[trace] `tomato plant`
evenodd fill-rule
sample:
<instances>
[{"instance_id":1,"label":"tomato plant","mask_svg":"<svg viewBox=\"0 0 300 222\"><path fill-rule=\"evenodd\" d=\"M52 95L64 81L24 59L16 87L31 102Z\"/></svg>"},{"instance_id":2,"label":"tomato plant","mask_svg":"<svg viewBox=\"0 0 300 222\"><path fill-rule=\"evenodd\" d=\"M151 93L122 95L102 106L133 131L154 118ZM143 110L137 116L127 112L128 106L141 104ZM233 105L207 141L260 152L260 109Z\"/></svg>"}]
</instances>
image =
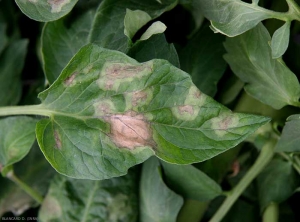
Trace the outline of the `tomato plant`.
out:
<instances>
[{"instance_id":1,"label":"tomato plant","mask_svg":"<svg viewBox=\"0 0 300 222\"><path fill-rule=\"evenodd\" d=\"M300 171L299 144L299 125L300 90L298 76L300 69L298 61L300 54L300 8L297 1L240 0L16 0L1 0L0 5L0 164L0 214L3 220L76 221L245 221L280 221L284 217L292 221L300 220L296 209L299 202Z\"/></svg>"}]
</instances>

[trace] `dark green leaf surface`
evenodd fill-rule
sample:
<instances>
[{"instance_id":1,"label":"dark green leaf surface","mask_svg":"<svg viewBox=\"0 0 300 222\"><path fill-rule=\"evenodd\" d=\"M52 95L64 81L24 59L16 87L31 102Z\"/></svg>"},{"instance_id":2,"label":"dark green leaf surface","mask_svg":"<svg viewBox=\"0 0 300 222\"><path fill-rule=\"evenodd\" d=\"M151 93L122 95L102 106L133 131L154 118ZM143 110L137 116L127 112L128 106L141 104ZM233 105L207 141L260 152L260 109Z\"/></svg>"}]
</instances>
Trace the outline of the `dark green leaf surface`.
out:
<instances>
[{"instance_id":1,"label":"dark green leaf surface","mask_svg":"<svg viewBox=\"0 0 300 222\"><path fill-rule=\"evenodd\" d=\"M159 161L153 157L146 161L143 166L140 188L140 222L175 222L179 211L183 204L183 198L175 193L166 186L163 181Z\"/></svg>"},{"instance_id":2,"label":"dark green leaf surface","mask_svg":"<svg viewBox=\"0 0 300 222\"><path fill-rule=\"evenodd\" d=\"M60 18L69 13L77 2L79 0L15 0L15 1L23 13L27 15L28 17L37 21L43 22L47 22L59 19Z\"/></svg>"},{"instance_id":3,"label":"dark green leaf surface","mask_svg":"<svg viewBox=\"0 0 300 222\"><path fill-rule=\"evenodd\" d=\"M35 125L37 121L35 119L28 117L8 117L0 120L0 171L5 171L5 168L19 161L25 157L29 151L32 146L35 139Z\"/></svg>"},{"instance_id":4,"label":"dark green leaf surface","mask_svg":"<svg viewBox=\"0 0 300 222\"><path fill-rule=\"evenodd\" d=\"M0 177L0 182L1 186L0 193L0 216L7 212L12 212L16 215L19 215L29 208L30 208L33 203L33 201L29 195L28 195L18 187L12 182L5 178L1 176Z\"/></svg>"},{"instance_id":5,"label":"dark green leaf surface","mask_svg":"<svg viewBox=\"0 0 300 222\"><path fill-rule=\"evenodd\" d=\"M89 42L88 38L90 33L91 28L95 13L92 11L88 11L74 20L68 28L66 27L67 17L54 22L46 23L43 30L42 39L42 48L44 68L45 73L47 78L50 83L53 83L67 64L72 57L77 53L80 48Z\"/></svg>"},{"instance_id":6,"label":"dark green leaf surface","mask_svg":"<svg viewBox=\"0 0 300 222\"><path fill-rule=\"evenodd\" d=\"M172 64L177 67L181 66L179 65L179 59L175 48L173 44L169 44L166 40L164 34L159 34L153 36L147 40L143 41L139 41L134 44L130 49L128 53L129 56L135 59L139 62L146 62L150 60L155 58L158 59L163 59L167 60Z\"/></svg>"},{"instance_id":7,"label":"dark green leaf surface","mask_svg":"<svg viewBox=\"0 0 300 222\"><path fill-rule=\"evenodd\" d=\"M239 0L201 0L200 3L202 9L202 13L209 19L213 21L211 23L214 30L228 36L233 37L243 33L254 27L261 21L268 18L272 18L272 14L262 8L260 8L256 5L247 3L243 1Z\"/></svg>"},{"instance_id":8,"label":"dark green leaf surface","mask_svg":"<svg viewBox=\"0 0 300 222\"><path fill-rule=\"evenodd\" d=\"M283 26L276 30L272 37L271 45L272 53L272 58L278 58L282 56L284 54L288 47L290 35L290 27L291 23L290 22L286 22Z\"/></svg>"},{"instance_id":9,"label":"dark green leaf surface","mask_svg":"<svg viewBox=\"0 0 300 222\"><path fill-rule=\"evenodd\" d=\"M222 56L226 52L223 46L224 36L214 34L207 25L198 31L179 54L180 61L182 69L187 72L191 74L192 79L195 84L201 91L210 96L214 96L217 91L217 84L224 72L227 66L225 61Z\"/></svg>"},{"instance_id":10,"label":"dark green leaf surface","mask_svg":"<svg viewBox=\"0 0 300 222\"><path fill-rule=\"evenodd\" d=\"M274 159L264 170L258 177L258 191L259 199L261 210L268 206L271 202L280 203L284 201L289 198L300 184L300 180L299 175L295 172L291 163L280 159Z\"/></svg>"},{"instance_id":11,"label":"dark green leaf surface","mask_svg":"<svg viewBox=\"0 0 300 222\"><path fill-rule=\"evenodd\" d=\"M287 121L283 129L282 134L276 146L275 151L280 152L300 152L300 145L299 147L300 141L300 115L293 115L289 117L288 117Z\"/></svg>"},{"instance_id":12,"label":"dark green leaf surface","mask_svg":"<svg viewBox=\"0 0 300 222\"><path fill-rule=\"evenodd\" d=\"M6 25L0 21L0 56L2 52L6 45L8 41L6 34Z\"/></svg>"},{"instance_id":13,"label":"dark green leaf surface","mask_svg":"<svg viewBox=\"0 0 300 222\"><path fill-rule=\"evenodd\" d=\"M22 71L27 50L27 46L28 42L27 40L17 40L10 44L3 52L0 56L0 87L1 91L0 98L0 106L12 105L17 104L20 98L21 94L21 80L20 76Z\"/></svg>"},{"instance_id":14,"label":"dark green leaf surface","mask_svg":"<svg viewBox=\"0 0 300 222\"><path fill-rule=\"evenodd\" d=\"M177 0L169 0L161 4L154 0L141 1L133 0L119 1L111 0L105 0L100 5L96 13L90 11L70 21L68 17L62 19L45 25L42 36L42 49L45 74L49 82L53 83L59 75L62 70L67 64L71 57L75 55L82 46L88 43L96 43L100 46L111 49L116 49L125 52L131 47L131 38L128 38L125 33L131 37L135 34L134 33L144 25L146 21L149 21L157 17L167 10L168 10L175 6ZM148 19L138 25L132 15L133 12L144 15L148 13ZM128 13L125 19L126 10L132 13ZM140 11L145 10L146 12Z\"/></svg>"},{"instance_id":15,"label":"dark green leaf surface","mask_svg":"<svg viewBox=\"0 0 300 222\"><path fill-rule=\"evenodd\" d=\"M150 15L151 19L155 19L163 13L171 9L176 6L178 0L166 0L162 1L150 0L142 0L144 1L136 0L104 0L97 11L96 16L94 21L90 41L100 46L106 48L117 50L122 52L126 52L130 46L131 42L128 38L124 33L124 18L126 13L126 9L135 10L140 10L144 11Z\"/></svg>"},{"instance_id":16,"label":"dark green leaf surface","mask_svg":"<svg viewBox=\"0 0 300 222\"><path fill-rule=\"evenodd\" d=\"M144 161L154 155L170 163L185 164L203 161L219 154L235 146L256 130L260 126L268 122L270 118L246 114L235 114L198 90L192 83L190 76L164 60L154 60L140 64L122 53L105 49L92 44L84 47L79 52L70 62L59 77L51 87L39 95L42 102L38 109L51 117L38 122L36 130L39 144L45 156L55 169L61 173L73 177L91 179L103 179L126 174L128 168Z\"/></svg>"},{"instance_id":17,"label":"dark green leaf surface","mask_svg":"<svg viewBox=\"0 0 300 222\"><path fill-rule=\"evenodd\" d=\"M228 53L224 56L233 71L242 81L246 83L245 89L247 93L262 102L276 109L280 109L287 105L298 105L298 101L300 94L299 82L298 82L297 78L281 60L273 60L271 54L271 49L268 43L271 39L269 34L265 27L260 23L257 27L235 38L227 38L225 45L225 47Z\"/></svg>"},{"instance_id":18,"label":"dark green leaf surface","mask_svg":"<svg viewBox=\"0 0 300 222\"><path fill-rule=\"evenodd\" d=\"M46 198L45 198L39 213L39 221L44 222L53 221L62 222L66 222L70 221L75 222L87 222L91 221L104 222L116 222L120 221L125 222L134 222L137 220L138 210L138 204L135 174L131 173L123 177L115 178L108 180L99 181L87 180L78 180L69 178L62 176L56 176L52 182Z\"/></svg>"},{"instance_id":19,"label":"dark green leaf surface","mask_svg":"<svg viewBox=\"0 0 300 222\"><path fill-rule=\"evenodd\" d=\"M206 201L211 200L216 197L222 194L222 190L220 186L213 180L205 174L195 167L191 165L175 165L162 162L163 168L169 185L175 192L181 194L185 198L197 200L202 201Z\"/></svg>"},{"instance_id":20,"label":"dark green leaf surface","mask_svg":"<svg viewBox=\"0 0 300 222\"><path fill-rule=\"evenodd\" d=\"M18 176L20 179L26 183L33 189L42 195L45 195L51 180L55 172L53 169L45 159L39 149L37 143L34 144L27 156L18 163L14 164L14 174ZM20 215L31 207L36 207L36 201L34 200L26 193L19 187L12 182L6 178L0 177L0 182L1 186L0 193L0 216L6 212L12 212L16 215Z\"/></svg>"}]
</instances>

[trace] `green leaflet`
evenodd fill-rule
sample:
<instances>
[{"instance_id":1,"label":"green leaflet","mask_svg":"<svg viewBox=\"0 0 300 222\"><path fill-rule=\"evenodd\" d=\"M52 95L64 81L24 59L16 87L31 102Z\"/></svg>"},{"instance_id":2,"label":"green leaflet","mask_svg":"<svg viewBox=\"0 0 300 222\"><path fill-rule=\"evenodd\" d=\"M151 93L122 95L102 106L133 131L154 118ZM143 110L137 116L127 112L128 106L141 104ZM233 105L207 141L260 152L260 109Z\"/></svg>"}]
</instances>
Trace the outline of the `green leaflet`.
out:
<instances>
[{"instance_id":1,"label":"green leaflet","mask_svg":"<svg viewBox=\"0 0 300 222\"><path fill-rule=\"evenodd\" d=\"M288 162L281 159L273 159L268 165L260 175L257 179L258 191L260 206L262 212L271 202L280 203L286 200L293 194L296 189L300 185L300 181L299 176L293 168L292 163Z\"/></svg>"},{"instance_id":2,"label":"green leaflet","mask_svg":"<svg viewBox=\"0 0 300 222\"><path fill-rule=\"evenodd\" d=\"M59 19L60 18L69 13L77 2L79 0L15 0L16 3L24 14L25 14L30 18L37 21L43 22L47 22Z\"/></svg>"},{"instance_id":3,"label":"green leaflet","mask_svg":"<svg viewBox=\"0 0 300 222\"><path fill-rule=\"evenodd\" d=\"M137 221L138 209L138 203L135 173L131 172L129 174L123 177L114 178L109 180L98 181L88 180L78 180L69 178L62 176L56 176L51 184L47 195L43 203L39 212L39 221L45 222L48 221L66 222L71 221L86 222L90 221L105 222L116 222L120 221L129 222L133 222Z\"/></svg>"},{"instance_id":4,"label":"green leaflet","mask_svg":"<svg viewBox=\"0 0 300 222\"><path fill-rule=\"evenodd\" d=\"M163 169L167 179L168 185L177 193L181 194L184 198L197 200L200 201L209 201L222 194L222 190L220 186L213 180L205 174L195 167L191 165L184 165L182 166L170 164L162 162Z\"/></svg>"},{"instance_id":5,"label":"green leaflet","mask_svg":"<svg viewBox=\"0 0 300 222\"><path fill-rule=\"evenodd\" d=\"M143 11L139 10L131 11L133 10L127 9L126 10L126 14L124 20L124 34L130 39L132 39L138 30L150 21L151 21L151 19L150 15Z\"/></svg>"},{"instance_id":6,"label":"green leaflet","mask_svg":"<svg viewBox=\"0 0 300 222\"><path fill-rule=\"evenodd\" d=\"M162 22L158 21L156 22L154 22L143 34L140 39L141 40L143 41L148 39L152 36L154 35L163 33L166 29L167 28Z\"/></svg>"},{"instance_id":7,"label":"green leaflet","mask_svg":"<svg viewBox=\"0 0 300 222\"><path fill-rule=\"evenodd\" d=\"M8 45L5 49L0 56L0 86L1 90L0 99L0 106L12 105L17 104L20 98L21 94L21 80L20 76L22 71L27 50L28 40L17 40Z\"/></svg>"},{"instance_id":8,"label":"green leaflet","mask_svg":"<svg viewBox=\"0 0 300 222\"><path fill-rule=\"evenodd\" d=\"M1 20L0 23L0 56L2 52L6 45L8 41L8 39L6 33L6 28L7 28L5 23L1 23Z\"/></svg>"},{"instance_id":9,"label":"green leaflet","mask_svg":"<svg viewBox=\"0 0 300 222\"><path fill-rule=\"evenodd\" d=\"M195 27L191 34L192 34L197 31L200 27L204 20L204 17L201 11L201 1L195 0L179 0L179 4L181 5L191 13L194 19L195 25Z\"/></svg>"},{"instance_id":10,"label":"green leaflet","mask_svg":"<svg viewBox=\"0 0 300 222\"><path fill-rule=\"evenodd\" d=\"M185 47L179 52L179 56L181 64L181 68L185 71L191 74L192 79L195 84L201 91L210 96L214 96L217 91L217 84L220 79L225 71L227 65L225 61L222 56L225 52L224 45L223 47L224 36L214 34L207 25L195 33L191 39Z\"/></svg>"},{"instance_id":11,"label":"green leaflet","mask_svg":"<svg viewBox=\"0 0 300 222\"><path fill-rule=\"evenodd\" d=\"M37 111L51 118L38 121L36 132L39 144L46 158L57 171L70 177L90 179L104 179L126 174L128 168L144 161L154 154L169 163L186 164L203 161L219 154L237 145L260 126L268 122L270 118L246 114L235 114L209 97L200 92L192 83L190 76L164 60L154 60L140 64L122 53L105 49L92 44L84 47L76 54L53 85L38 96L43 103L36 107Z\"/></svg>"},{"instance_id":12,"label":"green leaflet","mask_svg":"<svg viewBox=\"0 0 300 222\"><path fill-rule=\"evenodd\" d=\"M274 34L273 35L271 43L272 54L272 58L278 58L282 56L288 48L290 35L290 28L291 22L286 22L283 26L276 30Z\"/></svg>"},{"instance_id":13,"label":"green leaflet","mask_svg":"<svg viewBox=\"0 0 300 222\"><path fill-rule=\"evenodd\" d=\"M32 146L35 139L35 125L37 121L35 119L27 117L8 117L0 120L0 172L6 173L4 169L19 161L25 157L29 151Z\"/></svg>"},{"instance_id":14,"label":"green leaflet","mask_svg":"<svg viewBox=\"0 0 300 222\"><path fill-rule=\"evenodd\" d=\"M42 195L45 195L48 189L51 180L55 172L53 169L45 159L38 146L35 142L27 156L19 162L14 164L14 174L18 176L21 180L28 184L31 188L35 190ZM0 217L6 212L12 212L16 215L20 215L31 207L36 207L36 201L34 200L26 193L19 187L9 180L0 176L0 182L1 186L0 193Z\"/></svg>"},{"instance_id":15,"label":"green leaflet","mask_svg":"<svg viewBox=\"0 0 300 222\"><path fill-rule=\"evenodd\" d=\"M156 18L166 11L170 10L177 5L177 0L166 0L162 1L152 0L142 0L144 1L136 0L104 0L97 11L92 30L91 35L90 41L102 47L117 50L122 52L126 52L130 46L131 42L128 38L124 33L124 18L126 13L126 9L135 10L141 10L149 14L152 20Z\"/></svg>"},{"instance_id":16,"label":"green leaflet","mask_svg":"<svg viewBox=\"0 0 300 222\"><path fill-rule=\"evenodd\" d=\"M167 42L164 34L159 34L157 35L151 36L150 38L144 41L138 41L132 46L128 52L129 56L135 59L139 62L146 62L150 60L155 58L158 59L163 59L167 60L173 65L177 67L181 66L179 65L179 59L175 48L173 44L170 44Z\"/></svg>"},{"instance_id":17,"label":"green leaflet","mask_svg":"<svg viewBox=\"0 0 300 222\"><path fill-rule=\"evenodd\" d=\"M146 21L154 19L164 12L173 8L176 4L176 0L168 0L161 4L154 0L141 1L133 0L127 0L123 1L117 0L104 0L100 5L96 12L96 14L92 11L87 12L72 20L70 25L66 25L71 21L67 17L57 21L46 24L43 30L42 37L42 49L45 74L49 82L53 83L68 62L78 51L83 45L90 43L95 43L102 47L118 50L123 52L127 52L132 43L130 38L127 37L125 33L130 32L131 37ZM144 15L148 13L149 18L140 24L137 24L132 14L138 13ZM126 11L127 9L127 16L125 17ZM124 25L126 22L126 28Z\"/></svg>"},{"instance_id":18,"label":"green leaflet","mask_svg":"<svg viewBox=\"0 0 300 222\"><path fill-rule=\"evenodd\" d=\"M300 94L299 82L298 82L297 78L281 60L276 60L272 59L270 47L268 43L271 39L269 34L265 27L260 23L257 27L241 35L234 38L226 38L225 47L228 53L224 57L229 64L234 73L244 82L246 83L245 88L246 92L263 103L271 106L276 109L280 109L287 105L293 105L298 106L298 101Z\"/></svg>"},{"instance_id":19,"label":"green leaflet","mask_svg":"<svg viewBox=\"0 0 300 222\"><path fill-rule=\"evenodd\" d=\"M231 37L236 36L243 33L256 26L260 22L268 18L272 18L272 12L258 6L244 2L240 0L201 0L199 3L202 9L202 13L209 19L213 21L211 23L214 30L221 33Z\"/></svg>"},{"instance_id":20,"label":"green leaflet","mask_svg":"<svg viewBox=\"0 0 300 222\"><path fill-rule=\"evenodd\" d=\"M300 140L299 134L300 124L300 116L299 114L297 115L293 115L287 118L287 121L283 129L282 134L275 148L275 151L280 152L299 152L300 150L299 144Z\"/></svg>"},{"instance_id":21,"label":"green leaflet","mask_svg":"<svg viewBox=\"0 0 300 222\"><path fill-rule=\"evenodd\" d=\"M163 182L161 170L159 162L156 158L152 157L143 164L141 180L140 185L140 222L175 222L179 211L183 204L183 198L168 188Z\"/></svg>"},{"instance_id":22,"label":"green leaflet","mask_svg":"<svg viewBox=\"0 0 300 222\"><path fill-rule=\"evenodd\" d=\"M54 22L46 23L43 30L42 37L42 46L43 62L45 74L49 82L53 83L70 60L82 46L89 43L88 38L92 24L94 18L95 12L89 11L71 21L71 25L67 28L65 23L67 19L64 18Z\"/></svg>"}]
</instances>

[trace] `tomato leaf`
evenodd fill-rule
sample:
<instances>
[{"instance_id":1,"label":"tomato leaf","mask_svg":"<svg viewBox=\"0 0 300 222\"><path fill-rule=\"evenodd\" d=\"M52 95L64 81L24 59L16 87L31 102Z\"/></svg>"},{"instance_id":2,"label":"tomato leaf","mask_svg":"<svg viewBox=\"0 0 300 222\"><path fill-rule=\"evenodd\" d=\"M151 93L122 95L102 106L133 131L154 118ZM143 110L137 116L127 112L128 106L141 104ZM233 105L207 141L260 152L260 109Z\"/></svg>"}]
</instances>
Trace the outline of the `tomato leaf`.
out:
<instances>
[{"instance_id":1,"label":"tomato leaf","mask_svg":"<svg viewBox=\"0 0 300 222\"><path fill-rule=\"evenodd\" d=\"M299 144L300 140L299 134L300 124L300 115L298 114L288 117L286 124L283 129L282 134L275 148L275 151L280 152L299 152L300 150Z\"/></svg>"},{"instance_id":2,"label":"tomato leaf","mask_svg":"<svg viewBox=\"0 0 300 222\"><path fill-rule=\"evenodd\" d=\"M1 119L0 122L0 171L5 172L5 168L6 168L19 161L27 155L35 140L35 125L37 121L35 119L28 117L8 117L10 118Z\"/></svg>"},{"instance_id":3,"label":"tomato leaf","mask_svg":"<svg viewBox=\"0 0 300 222\"><path fill-rule=\"evenodd\" d=\"M294 73L290 71L288 67L284 64L282 60L277 59L277 60L272 59L271 53L271 49L268 42L272 41L267 30L261 23L257 27L239 36L232 38L226 38L225 47L228 53L224 56L233 71L242 81L246 83L245 88L246 92L263 103L271 106L276 109L280 109L287 105L298 105L298 100L300 96L300 89L298 80Z\"/></svg>"},{"instance_id":4,"label":"tomato leaf","mask_svg":"<svg viewBox=\"0 0 300 222\"><path fill-rule=\"evenodd\" d=\"M51 118L41 120L37 125L37 136L39 144L44 154L53 167L61 173L73 177L91 179L103 179L126 174L128 168L144 161L151 156L155 155L168 162L182 164L204 161L235 146L264 123L268 122L270 118L246 114L234 114L229 110L201 92L193 84L189 75L163 60L154 60L140 64L122 53L105 49L92 44L83 47L71 61L51 87L39 95L43 103L38 108L47 113Z\"/></svg>"},{"instance_id":5,"label":"tomato leaf","mask_svg":"<svg viewBox=\"0 0 300 222\"><path fill-rule=\"evenodd\" d=\"M179 211L183 204L183 198L167 187L164 183L162 178L160 165L158 160L156 158L152 157L143 164L142 174L141 178L140 189L140 221L143 222L162 221L175 222Z\"/></svg>"},{"instance_id":6,"label":"tomato leaf","mask_svg":"<svg viewBox=\"0 0 300 222\"><path fill-rule=\"evenodd\" d=\"M186 198L201 201L206 201L211 200L218 196L222 194L222 190L220 186L213 180L205 174L195 167L191 165L183 165L183 166L161 162L169 185L172 189Z\"/></svg>"},{"instance_id":7,"label":"tomato leaf","mask_svg":"<svg viewBox=\"0 0 300 222\"><path fill-rule=\"evenodd\" d=\"M24 14L25 14L30 18L37 21L43 22L47 22L51 21L56 20L64 16L70 12L77 2L79 0L15 0L16 3Z\"/></svg>"},{"instance_id":8,"label":"tomato leaf","mask_svg":"<svg viewBox=\"0 0 300 222\"><path fill-rule=\"evenodd\" d=\"M133 222L137 220L138 209L137 190L135 186L136 182L135 173L132 172L123 177L115 178L108 180L99 181L87 180L77 180L57 175L51 183L48 193L44 200L39 212L39 221L76 221L80 222L93 221L124 221Z\"/></svg>"}]
</instances>

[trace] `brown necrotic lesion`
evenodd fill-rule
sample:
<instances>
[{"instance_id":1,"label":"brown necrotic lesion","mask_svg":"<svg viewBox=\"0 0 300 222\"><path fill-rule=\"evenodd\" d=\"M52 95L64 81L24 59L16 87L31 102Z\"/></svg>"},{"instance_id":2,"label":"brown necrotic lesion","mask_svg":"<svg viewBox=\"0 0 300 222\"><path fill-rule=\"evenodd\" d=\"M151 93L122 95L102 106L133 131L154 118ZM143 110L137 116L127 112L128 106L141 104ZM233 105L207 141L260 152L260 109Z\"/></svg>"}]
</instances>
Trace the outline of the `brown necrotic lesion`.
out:
<instances>
[{"instance_id":1,"label":"brown necrotic lesion","mask_svg":"<svg viewBox=\"0 0 300 222\"><path fill-rule=\"evenodd\" d=\"M110 124L111 128L110 135L112 140L118 147L123 148L133 149L138 147L153 146L152 135L150 125L143 115L134 112L130 111L123 114L112 115L105 118Z\"/></svg>"}]
</instances>

